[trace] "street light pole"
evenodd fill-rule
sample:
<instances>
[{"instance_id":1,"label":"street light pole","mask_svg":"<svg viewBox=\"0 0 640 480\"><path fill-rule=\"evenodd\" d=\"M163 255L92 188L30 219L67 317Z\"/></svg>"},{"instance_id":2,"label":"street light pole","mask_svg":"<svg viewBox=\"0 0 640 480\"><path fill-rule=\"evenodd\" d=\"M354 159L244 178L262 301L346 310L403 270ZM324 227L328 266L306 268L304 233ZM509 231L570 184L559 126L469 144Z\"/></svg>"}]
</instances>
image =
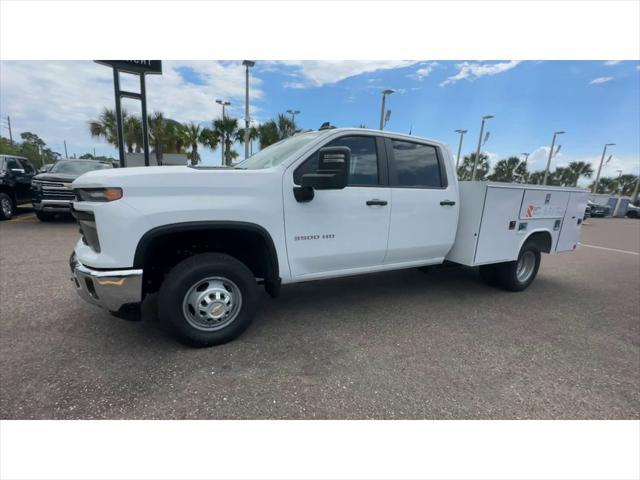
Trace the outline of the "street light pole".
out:
<instances>
[{"instance_id":1,"label":"street light pole","mask_svg":"<svg viewBox=\"0 0 640 480\"><path fill-rule=\"evenodd\" d=\"M384 130L384 126L385 106L385 100L387 95L391 95L396 91L392 89L386 89L382 91L382 102L381 106L380 123L380 130Z\"/></svg>"},{"instance_id":2,"label":"street light pole","mask_svg":"<svg viewBox=\"0 0 640 480\"><path fill-rule=\"evenodd\" d=\"M612 217L616 217L618 211L620 206L622 194L622 185L620 181L620 179L622 175L622 170L617 170L618 174L618 196L614 210L612 214Z\"/></svg>"},{"instance_id":3,"label":"street light pole","mask_svg":"<svg viewBox=\"0 0 640 480\"><path fill-rule=\"evenodd\" d=\"M464 134L467 133L467 130L457 129L459 130L455 130L455 133L459 133L460 135L459 144L457 153L456 168L456 173L458 168L460 159L461 149L463 141Z\"/></svg>"},{"instance_id":4,"label":"street light pole","mask_svg":"<svg viewBox=\"0 0 640 480\"><path fill-rule=\"evenodd\" d=\"M476 156L474 161L471 180L474 181L475 179L477 166L479 159L482 142L485 121L495 117L492 115L486 115L482 117L481 128L479 136L479 139L477 147Z\"/></svg>"},{"instance_id":5,"label":"street light pole","mask_svg":"<svg viewBox=\"0 0 640 480\"><path fill-rule=\"evenodd\" d=\"M222 120L224 125L225 115L225 106L232 104L228 101L220 99L216 99L216 103L222 106ZM223 132L223 136L221 144L221 165L225 166L225 139L224 130Z\"/></svg>"},{"instance_id":6,"label":"street light pole","mask_svg":"<svg viewBox=\"0 0 640 480\"><path fill-rule=\"evenodd\" d=\"M547 180L550 166L551 160L554 154L555 141L557 136L558 135L566 133L563 131L556 131L558 132L554 132L553 136L550 150L547 163L546 166L544 175L542 185L546 185Z\"/></svg>"},{"instance_id":7,"label":"street light pole","mask_svg":"<svg viewBox=\"0 0 640 480\"><path fill-rule=\"evenodd\" d=\"M242 64L246 67L245 75L246 79L245 110L245 130L244 135L245 155L245 159L249 157L249 93L249 69L255 65L255 61L244 60Z\"/></svg>"},{"instance_id":8,"label":"street light pole","mask_svg":"<svg viewBox=\"0 0 640 480\"><path fill-rule=\"evenodd\" d=\"M604 145L604 146L596 177L592 190L592 194L595 194L597 192L597 188L600 177L601 171L606 153L608 147L613 145L614 147L615 143L608 143Z\"/></svg>"},{"instance_id":9,"label":"street light pole","mask_svg":"<svg viewBox=\"0 0 640 480\"><path fill-rule=\"evenodd\" d=\"M295 123L295 116L302 112L298 111L300 110L294 110L289 109L289 110L285 111L291 115L291 120L294 125Z\"/></svg>"}]
</instances>

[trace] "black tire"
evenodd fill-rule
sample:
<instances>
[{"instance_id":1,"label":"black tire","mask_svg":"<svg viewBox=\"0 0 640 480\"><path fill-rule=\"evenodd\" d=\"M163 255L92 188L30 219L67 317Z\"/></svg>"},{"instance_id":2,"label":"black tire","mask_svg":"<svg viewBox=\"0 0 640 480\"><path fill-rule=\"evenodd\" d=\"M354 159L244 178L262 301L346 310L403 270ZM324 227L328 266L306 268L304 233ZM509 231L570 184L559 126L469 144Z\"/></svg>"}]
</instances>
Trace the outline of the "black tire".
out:
<instances>
[{"instance_id":1,"label":"black tire","mask_svg":"<svg viewBox=\"0 0 640 480\"><path fill-rule=\"evenodd\" d=\"M258 289L254 275L244 264L229 255L217 253L205 253L192 256L176 265L166 277L161 286L158 297L159 320L167 325L178 339L191 346L204 347L226 343L238 337L251 323L255 314L258 297ZM239 291L240 295L230 295L236 302L237 310L233 313L233 318L228 325L221 328L212 320L211 326L203 326L203 319L193 319L198 316L191 307L191 316L184 312L189 310L187 294L191 291L194 295L201 290L195 287L200 283L206 284L211 277L221 278L234 287L229 287L230 290ZM204 292L213 287L206 286ZM220 328L214 331L207 328ZM220 321L224 324L224 316ZM205 310L209 307L201 307ZM193 324L199 324L200 328ZM211 303L212 307L216 300Z\"/></svg>"},{"instance_id":2,"label":"black tire","mask_svg":"<svg viewBox=\"0 0 640 480\"><path fill-rule=\"evenodd\" d=\"M479 274L482 281L489 285L495 286L497 283L497 271L495 263L490 265L483 265L479 267Z\"/></svg>"},{"instance_id":3,"label":"black tire","mask_svg":"<svg viewBox=\"0 0 640 480\"><path fill-rule=\"evenodd\" d=\"M0 193L0 220L7 220L11 219L15 211L15 206L10 196L5 193Z\"/></svg>"},{"instance_id":4,"label":"black tire","mask_svg":"<svg viewBox=\"0 0 640 480\"><path fill-rule=\"evenodd\" d=\"M638 212L634 211L630 211L625 215L629 218L638 218Z\"/></svg>"},{"instance_id":5,"label":"black tire","mask_svg":"<svg viewBox=\"0 0 640 480\"><path fill-rule=\"evenodd\" d=\"M522 248L516 261L502 263L496 265L497 282L503 288L510 291L523 291L533 282L537 275L541 260L541 255L540 250L535 243L526 243ZM518 269L520 262L524 262L524 256L532 258L533 264L531 268L524 277L518 275Z\"/></svg>"},{"instance_id":6,"label":"black tire","mask_svg":"<svg viewBox=\"0 0 640 480\"><path fill-rule=\"evenodd\" d=\"M37 211L35 212L37 219L43 222L47 222L53 220L54 216L55 215L47 212Z\"/></svg>"}]
</instances>

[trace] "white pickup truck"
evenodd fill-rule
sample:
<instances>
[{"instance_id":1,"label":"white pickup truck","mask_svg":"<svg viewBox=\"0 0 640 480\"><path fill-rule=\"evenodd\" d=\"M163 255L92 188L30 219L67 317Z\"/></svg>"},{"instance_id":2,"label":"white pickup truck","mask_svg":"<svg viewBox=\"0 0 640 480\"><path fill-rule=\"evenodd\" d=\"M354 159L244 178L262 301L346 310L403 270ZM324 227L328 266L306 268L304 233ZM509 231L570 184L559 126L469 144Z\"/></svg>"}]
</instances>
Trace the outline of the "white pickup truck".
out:
<instances>
[{"instance_id":1,"label":"white pickup truck","mask_svg":"<svg viewBox=\"0 0 640 480\"><path fill-rule=\"evenodd\" d=\"M542 252L551 254L576 249L588 193L579 189L484 182L458 182L449 148L436 141L383 131L332 128L297 134L265 149L233 167L145 167L87 172L72 183L77 199L72 206L82 234L70 259L73 284L84 299L121 316L136 312L146 295L157 292L159 316L181 340L198 347L219 344L237 337L251 322L259 301L259 284L274 298L283 284L453 262L469 266L479 266L480 274L488 282L513 291L524 290L536 277Z\"/></svg>"}]
</instances>

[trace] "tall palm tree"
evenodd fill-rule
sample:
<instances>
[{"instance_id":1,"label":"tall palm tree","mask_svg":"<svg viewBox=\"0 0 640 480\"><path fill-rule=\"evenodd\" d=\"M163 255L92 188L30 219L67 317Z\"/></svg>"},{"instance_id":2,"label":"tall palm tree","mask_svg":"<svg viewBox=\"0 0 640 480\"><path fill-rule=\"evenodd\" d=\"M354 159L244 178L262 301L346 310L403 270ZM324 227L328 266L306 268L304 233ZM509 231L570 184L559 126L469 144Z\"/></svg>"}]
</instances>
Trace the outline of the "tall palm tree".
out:
<instances>
[{"instance_id":1,"label":"tall palm tree","mask_svg":"<svg viewBox=\"0 0 640 480\"><path fill-rule=\"evenodd\" d=\"M257 127L249 127L249 134L248 138L250 147L250 155L253 155L253 142L259 137L259 133ZM241 128L238 132L238 141L244 146L245 128Z\"/></svg>"},{"instance_id":2,"label":"tall palm tree","mask_svg":"<svg viewBox=\"0 0 640 480\"><path fill-rule=\"evenodd\" d=\"M197 124L193 122L189 122L191 123L183 125L183 130L184 140L186 144L190 146L191 150L188 155L192 165L198 165L200 158L198 151L198 145L200 140L200 136L202 132L202 128Z\"/></svg>"},{"instance_id":3,"label":"tall palm tree","mask_svg":"<svg viewBox=\"0 0 640 480\"><path fill-rule=\"evenodd\" d=\"M518 157L509 157L511 158L499 160L496 164L494 168L494 172L487 178L492 181L505 182L511 183L515 181L516 171L519 166L522 163Z\"/></svg>"},{"instance_id":4,"label":"tall palm tree","mask_svg":"<svg viewBox=\"0 0 640 480\"><path fill-rule=\"evenodd\" d=\"M142 123L140 117L129 115L125 112L123 114L123 129L125 145L126 145L128 153L133 153L135 148L135 153L140 153L142 150L142 139L143 141Z\"/></svg>"},{"instance_id":5,"label":"tall palm tree","mask_svg":"<svg viewBox=\"0 0 640 480\"><path fill-rule=\"evenodd\" d=\"M155 112L148 120L150 140L153 145L155 157L158 165L162 165L162 161L165 143L168 141L167 123L164 115L160 112Z\"/></svg>"},{"instance_id":6,"label":"tall palm tree","mask_svg":"<svg viewBox=\"0 0 640 480\"><path fill-rule=\"evenodd\" d=\"M239 132L238 121L237 119L225 116L224 118L220 118L213 121L213 132L222 140L224 147L224 164L230 167L233 159L237 158L238 153L232 150L233 142L237 141Z\"/></svg>"},{"instance_id":7,"label":"tall palm tree","mask_svg":"<svg viewBox=\"0 0 640 480\"><path fill-rule=\"evenodd\" d=\"M457 173L459 181L467 180L471 180L473 169L473 164L476 157L476 152L464 157L462 162L458 169ZM476 167L476 180L486 180L490 167L488 160L488 156L484 154L480 154L480 157Z\"/></svg>"},{"instance_id":8,"label":"tall palm tree","mask_svg":"<svg viewBox=\"0 0 640 480\"><path fill-rule=\"evenodd\" d=\"M201 144L211 149L211 150L215 150L218 146L220 142L220 137L211 129L207 128L203 128L200 134L199 141Z\"/></svg>"},{"instance_id":9,"label":"tall palm tree","mask_svg":"<svg viewBox=\"0 0 640 480\"><path fill-rule=\"evenodd\" d=\"M104 108L97 120L93 120L89 122L89 127L92 138L103 138L110 144L117 146L118 142L117 131L117 118L114 111L106 108Z\"/></svg>"},{"instance_id":10,"label":"tall palm tree","mask_svg":"<svg viewBox=\"0 0 640 480\"><path fill-rule=\"evenodd\" d=\"M293 135L297 129L295 122L289 117L283 114L279 114L276 119L272 119L264 123L258 128L258 132L260 147L264 148L283 139Z\"/></svg>"},{"instance_id":11,"label":"tall palm tree","mask_svg":"<svg viewBox=\"0 0 640 480\"><path fill-rule=\"evenodd\" d=\"M575 162L570 162L567 168L571 173L571 179L572 181L571 186L577 186L580 177L584 177L591 178L594 172L591 164L581 161L573 161Z\"/></svg>"}]
</instances>

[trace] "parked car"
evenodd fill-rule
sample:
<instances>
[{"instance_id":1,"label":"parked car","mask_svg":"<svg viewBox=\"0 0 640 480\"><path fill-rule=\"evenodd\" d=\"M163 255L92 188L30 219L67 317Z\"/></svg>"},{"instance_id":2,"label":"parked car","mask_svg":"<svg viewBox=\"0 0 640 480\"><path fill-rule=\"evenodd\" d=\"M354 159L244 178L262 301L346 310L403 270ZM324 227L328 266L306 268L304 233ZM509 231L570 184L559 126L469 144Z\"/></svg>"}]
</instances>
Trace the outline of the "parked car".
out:
<instances>
[{"instance_id":1,"label":"parked car","mask_svg":"<svg viewBox=\"0 0 640 480\"><path fill-rule=\"evenodd\" d=\"M611 215L611 207L607 205L598 204L589 200L585 212L585 216L596 217L605 217Z\"/></svg>"},{"instance_id":2,"label":"parked car","mask_svg":"<svg viewBox=\"0 0 640 480\"><path fill-rule=\"evenodd\" d=\"M38 173L44 173L49 171L55 164L53 163L47 163L49 164L44 164L39 170L38 168Z\"/></svg>"},{"instance_id":3,"label":"parked car","mask_svg":"<svg viewBox=\"0 0 640 480\"><path fill-rule=\"evenodd\" d=\"M93 160L60 160L53 165L48 172L37 174L31 179L31 199L37 218L42 221L51 220L57 213L71 213L71 202L76 198L70 184L80 176L85 173L96 170L113 169L112 163Z\"/></svg>"},{"instance_id":4,"label":"parked car","mask_svg":"<svg viewBox=\"0 0 640 480\"><path fill-rule=\"evenodd\" d=\"M639 206L629 203L627 207L626 216L629 218L640 218L640 206Z\"/></svg>"},{"instance_id":5,"label":"parked car","mask_svg":"<svg viewBox=\"0 0 640 480\"><path fill-rule=\"evenodd\" d=\"M6 220L11 218L15 213L18 205L24 203L29 202L30 198L30 192L29 192L31 180L36 173L34 166L27 158L13 155L0 155L0 220Z\"/></svg>"},{"instance_id":6,"label":"parked car","mask_svg":"<svg viewBox=\"0 0 640 480\"><path fill-rule=\"evenodd\" d=\"M447 261L478 268L489 283L511 291L523 291L535 280L543 253L571 252L577 248L588 193L575 188L508 184L493 182L458 182L450 149L443 143L407 135L363 129L328 129L298 134L264 149L233 167L175 166L118 169L87 173L72 183L77 198L72 209L82 234L70 259L71 279L81 298L123 317L137 313L144 296L158 291L159 317L179 339L196 346L209 346L233 340L249 326L259 304L258 286L262 284L269 295L276 297L282 284L440 264Z\"/></svg>"}]
</instances>

